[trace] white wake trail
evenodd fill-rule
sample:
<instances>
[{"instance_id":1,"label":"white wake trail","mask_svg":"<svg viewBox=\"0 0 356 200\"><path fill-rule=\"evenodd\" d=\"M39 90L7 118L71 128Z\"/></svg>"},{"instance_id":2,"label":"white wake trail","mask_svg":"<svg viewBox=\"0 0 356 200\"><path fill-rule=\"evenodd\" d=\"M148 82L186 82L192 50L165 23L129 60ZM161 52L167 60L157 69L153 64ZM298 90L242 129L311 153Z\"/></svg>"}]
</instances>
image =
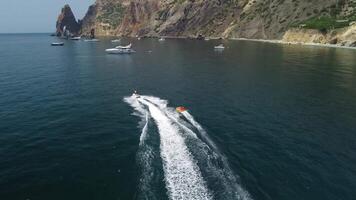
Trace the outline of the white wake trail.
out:
<instances>
[{"instance_id":1,"label":"white wake trail","mask_svg":"<svg viewBox=\"0 0 356 200\"><path fill-rule=\"evenodd\" d=\"M239 199L243 200L247 200L251 199L249 193L244 190L237 182L235 176L229 166L228 162L226 158L219 150L209 136L205 130L194 118L188 111L183 111L182 114L199 132L200 133L200 137L211 147L215 150L216 155L213 154L212 156L219 160L221 160L222 164L223 167L219 169L215 169L221 176L225 176L226 177L223 183L228 190L230 190L226 192L232 192L232 195ZM224 179L223 177L220 178Z\"/></svg>"},{"instance_id":2,"label":"white wake trail","mask_svg":"<svg viewBox=\"0 0 356 200\"><path fill-rule=\"evenodd\" d=\"M142 132L140 138L140 154L139 161L145 169L142 170L143 175L141 181L141 193L143 193L144 199L160 199L152 189L153 174L156 168L151 165L157 162L152 159L155 157L152 150L160 150L155 153L162 158L163 165L163 170L165 183L169 198L173 200L193 199L200 200L210 199L239 200L251 200L250 194L240 186L238 179L230 168L227 160L209 137L207 133L188 111L183 112L182 114L186 120L183 120L178 112L173 108L168 107L168 102L159 98L150 96L142 96L138 98L134 97L129 97L124 99L135 109L137 115L141 117ZM152 118L157 127L160 140L159 149L151 147L152 140L148 138L152 135L147 135L148 124Z\"/></svg>"},{"instance_id":3,"label":"white wake trail","mask_svg":"<svg viewBox=\"0 0 356 200\"><path fill-rule=\"evenodd\" d=\"M163 161L166 186L169 193L169 198L173 200L183 200L187 199L192 200L203 200L212 199L212 196L207 188L198 166L195 162L185 143L184 139L181 135L179 128L173 124L171 120L161 111L159 107L164 105L157 106L142 98L140 98L140 102L148 106L151 115L158 127L161 141L160 147L161 151L161 156Z\"/></svg>"},{"instance_id":4,"label":"white wake trail","mask_svg":"<svg viewBox=\"0 0 356 200\"><path fill-rule=\"evenodd\" d=\"M124 98L124 101L134 108L136 112L133 114L140 117L141 119L141 124L144 124L141 132L140 139L140 146L143 145L147 137L147 131L149 118L149 114L147 110L141 105L135 97L128 97Z\"/></svg>"},{"instance_id":5,"label":"white wake trail","mask_svg":"<svg viewBox=\"0 0 356 200\"><path fill-rule=\"evenodd\" d=\"M196 129L200 132L201 136L208 144L211 147L216 151L218 151L217 147L215 145L206 132L202 127L194 118L188 111L183 111L182 114Z\"/></svg>"},{"instance_id":6,"label":"white wake trail","mask_svg":"<svg viewBox=\"0 0 356 200\"><path fill-rule=\"evenodd\" d=\"M250 194L241 187L238 180L238 176L234 174L229 165L226 157L218 149L205 130L194 118L187 110L181 113L191 125L196 128L199 133L199 138L197 134L184 123L184 120L181 120L178 113L172 108L167 107L168 103L167 101L154 97L149 97L145 96L144 98L158 106L171 120L174 123L183 131L186 138L186 143L189 142L191 147L192 153L194 152L195 160L200 163L201 166L205 166L201 170L203 174L208 177L210 183L214 183L213 187L219 191L217 195L215 192L214 198L218 199L251 200Z\"/></svg>"},{"instance_id":7,"label":"white wake trail","mask_svg":"<svg viewBox=\"0 0 356 200\"><path fill-rule=\"evenodd\" d=\"M157 187L157 184L155 180L158 175L156 170L154 167L154 160L156 156L154 149L152 145L146 143L146 140L148 140L148 126L150 118L149 116L149 112L142 104L138 102L137 98L133 97L127 97L123 100L136 110L133 115L140 117L141 121L139 125L142 128L140 138L139 144L139 148L136 157L136 161L139 166L141 170L141 173L139 181L139 191L137 195L137 199L151 199L153 200L160 199L155 192Z\"/></svg>"}]
</instances>

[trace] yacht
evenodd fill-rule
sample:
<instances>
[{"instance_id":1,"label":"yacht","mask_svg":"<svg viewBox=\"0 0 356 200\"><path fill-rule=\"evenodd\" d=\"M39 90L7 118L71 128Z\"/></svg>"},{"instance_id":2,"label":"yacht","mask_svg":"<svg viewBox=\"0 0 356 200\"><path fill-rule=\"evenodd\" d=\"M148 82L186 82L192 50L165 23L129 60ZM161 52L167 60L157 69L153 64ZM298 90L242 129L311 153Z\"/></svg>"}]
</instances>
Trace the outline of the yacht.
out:
<instances>
[{"instance_id":1,"label":"yacht","mask_svg":"<svg viewBox=\"0 0 356 200\"><path fill-rule=\"evenodd\" d=\"M106 49L105 51L109 54L130 54L135 52L132 48L132 44L130 43L129 45L125 46L118 46L114 48Z\"/></svg>"}]
</instances>

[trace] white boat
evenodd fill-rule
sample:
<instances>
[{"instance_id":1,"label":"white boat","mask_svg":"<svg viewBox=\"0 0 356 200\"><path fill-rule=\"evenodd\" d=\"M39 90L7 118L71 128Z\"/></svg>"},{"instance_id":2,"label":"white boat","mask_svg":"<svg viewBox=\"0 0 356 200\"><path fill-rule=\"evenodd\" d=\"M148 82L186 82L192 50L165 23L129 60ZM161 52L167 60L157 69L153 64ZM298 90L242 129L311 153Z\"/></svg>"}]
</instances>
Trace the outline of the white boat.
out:
<instances>
[{"instance_id":1,"label":"white boat","mask_svg":"<svg viewBox=\"0 0 356 200\"><path fill-rule=\"evenodd\" d=\"M71 40L80 40L81 39L80 35L79 37L73 37L69 39Z\"/></svg>"},{"instance_id":2,"label":"white boat","mask_svg":"<svg viewBox=\"0 0 356 200\"><path fill-rule=\"evenodd\" d=\"M51 46L64 46L64 43L62 42L55 42L51 43Z\"/></svg>"},{"instance_id":3,"label":"white boat","mask_svg":"<svg viewBox=\"0 0 356 200\"><path fill-rule=\"evenodd\" d=\"M131 42L129 45L125 46L118 46L114 48L118 49L131 49L132 46Z\"/></svg>"},{"instance_id":4,"label":"white boat","mask_svg":"<svg viewBox=\"0 0 356 200\"><path fill-rule=\"evenodd\" d=\"M163 37L158 40L158 41L163 42L161 41L165 41L165 37L164 39Z\"/></svg>"},{"instance_id":5,"label":"white boat","mask_svg":"<svg viewBox=\"0 0 356 200\"><path fill-rule=\"evenodd\" d=\"M118 46L114 48L106 49L105 51L109 54L130 54L136 52L131 48L132 46L131 42L129 45L125 46Z\"/></svg>"},{"instance_id":6,"label":"white boat","mask_svg":"<svg viewBox=\"0 0 356 200\"><path fill-rule=\"evenodd\" d=\"M115 39L110 41L113 43L118 43L122 40L120 39Z\"/></svg>"},{"instance_id":7,"label":"white boat","mask_svg":"<svg viewBox=\"0 0 356 200\"><path fill-rule=\"evenodd\" d=\"M97 39L86 39L83 41L88 42L99 42L99 40Z\"/></svg>"},{"instance_id":8,"label":"white boat","mask_svg":"<svg viewBox=\"0 0 356 200\"><path fill-rule=\"evenodd\" d=\"M105 51L109 54L128 54L135 53L135 51L131 49L122 49L112 48L110 49L106 49Z\"/></svg>"},{"instance_id":9,"label":"white boat","mask_svg":"<svg viewBox=\"0 0 356 200\"><path fill-rule=\"evenodd\" d=\"M222 50L225 49L224 45L222 44L219 45L214 47L214 49L218 50Z\"/></svg>"}]
</instances>

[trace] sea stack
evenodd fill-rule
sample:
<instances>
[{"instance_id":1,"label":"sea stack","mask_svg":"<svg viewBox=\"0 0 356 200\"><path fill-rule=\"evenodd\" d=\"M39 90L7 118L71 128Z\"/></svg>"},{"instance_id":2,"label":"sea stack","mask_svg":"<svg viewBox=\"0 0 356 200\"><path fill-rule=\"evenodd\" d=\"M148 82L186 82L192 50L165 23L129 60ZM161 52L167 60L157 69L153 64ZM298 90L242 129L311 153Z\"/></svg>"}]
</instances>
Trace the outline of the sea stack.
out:
<instances>
[{"instance_id":1,"label":"sea stack","mask_svg":"<svg viewBox=\"0 0 356 200\"><path fill-rule=\"evenodd\" d=\"M62 9L60 14L58 17L56 25L56 35L59 36L69 36L78 35L79 32L81 28L81 26L80 22L77 21L69 5L65 5Z\"/></svg>"}]
</instances>

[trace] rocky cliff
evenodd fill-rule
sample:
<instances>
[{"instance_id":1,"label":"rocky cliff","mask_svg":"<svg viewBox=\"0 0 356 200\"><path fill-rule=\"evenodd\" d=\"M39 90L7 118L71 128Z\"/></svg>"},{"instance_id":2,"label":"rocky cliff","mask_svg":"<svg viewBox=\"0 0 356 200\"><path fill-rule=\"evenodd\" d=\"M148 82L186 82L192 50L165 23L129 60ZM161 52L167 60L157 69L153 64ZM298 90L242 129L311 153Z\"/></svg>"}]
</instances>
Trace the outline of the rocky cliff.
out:
<instances>
[{"instance_id":1,"label":"rocky cliff","mask_svg":"<svg viewBox=\"0 0 356 200\"><path fill-rule=\"evenodd\" d=\"M56 35L59 36L60 36L67 34L63 32L67 31L67 33L72 35L76 35L80 32L81 28L81 24L78 22L77 21L69 5L65 5L62 9L60 14L58 17L56 25Z\"/></svg>"},{"instance_id":2,"label":"rocky cliff","mask_svg":"<svg viewBox=\"0 0 356 200\"><path fill-rule=\"evenodd\" d=\"M287 31L284 35L282 39L283 42L302 43L308 43L331 44L337 44L341 46L356 47L356 25L354 25L347 27L333 30L326 33L324 33L314 29L302 29L298 28L294 29L293 28Z\"/></svg>"},{"instance_id":3,"label":"rocky cliff","mask_svg":"<svg viewBox=\"0 0 356 200\"><path fill-rule=\"evenodd\" d=\"M268 39L282 39L288 30L305 29L314 29L319 33L324 34L334 29L347 27L349 23L356 20L356 12L353 11L356 6L356 0L238 0L98 0L89 9L83 20L81 31L84 34L88 34L90 30L95 29L97 35L152 36L195 37L200 34L209 37L241 38Z\"/></svg>"}]
</instances>

